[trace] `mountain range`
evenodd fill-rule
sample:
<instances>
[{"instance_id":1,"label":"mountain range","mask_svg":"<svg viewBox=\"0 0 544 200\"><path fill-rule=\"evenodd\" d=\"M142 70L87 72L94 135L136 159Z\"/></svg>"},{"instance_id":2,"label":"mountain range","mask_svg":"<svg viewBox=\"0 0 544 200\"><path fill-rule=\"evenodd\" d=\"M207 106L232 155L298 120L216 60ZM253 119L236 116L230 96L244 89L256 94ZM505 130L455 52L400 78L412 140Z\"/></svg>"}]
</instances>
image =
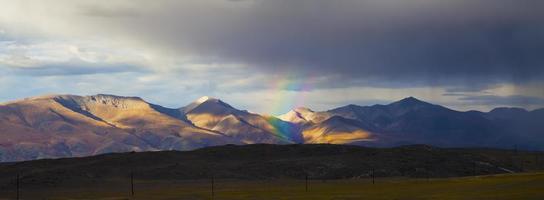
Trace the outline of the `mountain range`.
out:
<instances>
[{"instance_id":1,"label":"mountain range","mask_svg":"<svg viewBox=\"0 0 544 200\"><path fill-rule=\"evenodd\" d=\"M64 157L78 157L114 152L173 150L190 150L203 147L230 144L255 144L259 143L278 144L320 143L345 144L382 147L412 144L425 144L446 147L475 147L516 148L544 151L544 109L529 111L519 108L497 108L489 112L470 111L464 112L457 111L409 97L390 104L369 106L349 105L325 111L314 111L308 108L297 108L279 116L263 115L237 109L219 99L204 96L182 108L169 108L147 102L139 97L126 97L100 94L89 96L65 95L54 95L34 97L0 104L0 162L5 162Z\"/></svg>"}]
</instances>

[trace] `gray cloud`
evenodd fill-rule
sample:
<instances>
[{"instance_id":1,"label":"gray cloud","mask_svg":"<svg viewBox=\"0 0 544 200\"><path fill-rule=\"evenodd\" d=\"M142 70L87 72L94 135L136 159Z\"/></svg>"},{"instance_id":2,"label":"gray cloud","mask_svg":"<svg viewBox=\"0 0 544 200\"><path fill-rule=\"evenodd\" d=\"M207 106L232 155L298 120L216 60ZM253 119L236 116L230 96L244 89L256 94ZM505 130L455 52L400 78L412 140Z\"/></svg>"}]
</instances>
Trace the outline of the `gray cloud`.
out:
<instances>
[{"instance_id":1,"label":"gray cloud","mask_svg":"<svg viewBox=\"0 0 544 200\"><path fill-rule=\"evenodd\" d=\"M504 93L492 94L482 92L498 85L515 85L514 90L524 90L524 85L544 85L544 19L544 1L522 0L515 1L507 0L328 0L157 0L67 1L60 0L50 3L28 1L24 6L7 6L16 17L6 17L1 13L10 13L0 7L0 26L18 40L25 40L24 31L30 36L92 39L99 38L107 40L95 43L108 48L110 43L144 54L145 67L174 76L167 79L157 78L157 87L175 82L179 76L198 83L185 85L179 95L190 90L194 96L217 92L248 91L261 91L270 88L269 83L281 78L308 85L315 89L362 87L390 88L437 87L445 88L446 96L460 95L457 103L465 103L502 105L509 102L513 105L544 103L537 100L510 94L526 94L532 91L508 91ZM67 63L43 68L17 69L21 74L44 75L98 74L145 70L137 64L120 62L112 65ZM234 70L227 67L205 68L197 65L238 65L246 67ZM306 91L307 88L293 86L285 89L292 91ZM231 83L246 77L260 77L236 84ZM121 51L119 58L135 56ZM147 85L141 92L155 89ZM98 47L97 52L106 50Z\"/></svg>"},{"instance_id":2,"label":"gray cloud","mask_svg":"<svg viewBox=\"0 0 544 200\"><path fill-rule=\"evenodd\" d=\"M544 98L527 96L519 95L504 96L484 95L466 95L468 96L463 96L458 99L464 101L469 104L474 105L483 105L504 106L510 106L525 107L525 108L544 105Z\"/></svg>"},{"instance_id":3,"label":"gray cloud","mask_svg":"<svg viewBox=\"0 0 544 200\"><path fill-rule=\"evenodd\" d=\"M189 2L166 2L160 12L143 19L135 19L135 24L127 29L136 29L142 38L182 52L226 63L244 63L268 72L286 71L303 74L309 71L318 74L339 74L346 83L358 84L360 79L379 79L383 82L399 81L403 84L410 82L421 85L455 85L506 82L521 82L544 78L544 58L539 52L544 52L544 29L543 14L539 8L544 7L544 2L526 0L513 2L504 0L490 2L485 0L468 1L460 0L433 1L423 0L397 1L281 1L260 1L236 2L247 6L234 6L227 3L210 5L210 0L203 3Z\"/></svg>"},{"instance_id":4,"label":"gray cloud","mask_svg":"<svg viewBox=\"0 0 544 200\"><path fill-rule=\"evenodd\" d=\"M73 60L71 61L45 64L37 66L29 67L14 67L10 66L4 67L6 72L7 73L16 75L33 76L66 76L79 75L102 74L107 74L127 72L136 72L143 73L149 71L141 66L126 64L117 64L95 63L90 63L79 60ZM0 65L0 70L2 67Z\"/></svg>"},{"instance_id":5,"label":"gray cloud","mask_svg":"<svg viewBox=\"0 0 544 200\"><path fill-rule=\"evenodd\" d=\"M539 54L544 50L544 14L541 10L544 6L543 1L523 0L518 1L504 0L384 0L380 1L368 0L355 1L351 0L260 0L248 1L202 0L175 1L171 0L149 1L129 1L119 0L106 2L86 1L63 1L70 12L61 17L66 27L59 31L97 34L101 37L109 37L135 41L173 56L190 56L196 60L225 64L244 64L267 73L293 73L306 76L336 75L342 84L328 84L329 86L364 85L368 84L388 87L437 85L460 88L467 85L485 88L488 84L525 82L544 78L544 57Z\"/></svg>"}]
</instances>

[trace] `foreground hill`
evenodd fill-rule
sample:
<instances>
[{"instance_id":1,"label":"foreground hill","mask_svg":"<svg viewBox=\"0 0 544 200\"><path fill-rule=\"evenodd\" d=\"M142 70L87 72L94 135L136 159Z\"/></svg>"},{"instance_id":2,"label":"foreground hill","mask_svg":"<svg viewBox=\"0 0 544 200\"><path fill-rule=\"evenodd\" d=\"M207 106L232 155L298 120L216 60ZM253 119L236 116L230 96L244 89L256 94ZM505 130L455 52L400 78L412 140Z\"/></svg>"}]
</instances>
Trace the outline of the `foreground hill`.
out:
<instances>
[{"instance_id":1,"label":"foreground hill","mask_svg":"<svg viewBox=\"0 0 544 200\"><path fill-rule=\"evenodd\" d=\"M109 154L82 158L51 159L0 164L0 186L9 187L18 172L21 176L22 183L27 186L59 185L77 183L95 182L106 179L126 179L132 171L138 179L163 180L207 179L213 176L218 179L272 179L285 178L304 179L306 175L311 179L338 179L369 178L373 173L377 177L451 177L520 172L544 169L544 153L487 149L447 149L421 145L416 145L391 148L369 148L357 146L335 145L270 145L260 144L238 146L230 145L204 148L192 151L171 151Z\"/></svg>"},{"instance_id":2,"label":"foreground hill","mask_svg":"<svg viewBox=\"0 0 544 200\"><path fill-rule=\"evenodd\" d=\"M231 144L255 144L259 143L276 144L313 144L317 143L346 144L385 147L413 144L426 144L444 147L475 147L535 149L544 150L544 109L529 111L517 108L498 108L487 113L474 111L460 112L409 97L390 104L367 106L349 105L325 111L314 111L308 108L298 108L278 117L253 113L238 109L219 99L208 97L203 97L181 108L168 108L149 103L138 97L126 97L99 94L90 96L64 95L55 95L36 97L0 104L0 162L29 160L45 158L76 157L115 152L174 150L190 150L204 147Z\"/></svg>"}]
</instances>

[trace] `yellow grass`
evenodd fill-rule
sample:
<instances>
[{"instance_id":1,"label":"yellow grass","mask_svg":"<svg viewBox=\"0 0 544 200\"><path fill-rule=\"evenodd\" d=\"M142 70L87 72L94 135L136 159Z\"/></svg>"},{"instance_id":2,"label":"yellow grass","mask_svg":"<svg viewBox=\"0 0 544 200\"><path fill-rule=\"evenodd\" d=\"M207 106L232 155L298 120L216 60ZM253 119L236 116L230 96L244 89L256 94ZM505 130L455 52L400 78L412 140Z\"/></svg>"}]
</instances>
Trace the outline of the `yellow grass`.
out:
<instances>
[{"instance_id":1,"label":"yellow grass","mask_svg":"<svg viewBox=\"0 0 544 200\"><path fill-rule=\"evenodd\" d=\"M374 186L370 179L324 181L312 179L309 183L309 191L305 191L305 180L245 181L235 180L215 180L215 186L214 199L257 199L261 200L272 199L309 199L313 200L346 199L437 199L445 200L452 199L522 199L526 200L531 199L539 200L544 199L544 173L529 173L502 175L443 179L419 179L393 178L377 179ZM27 188L22 190L22 199L128 199L130 195L130 184L128 180L114 180L104 183L99 183L80 185L74 184L65 187ZM135 199L149 200L156 199L212 199L210 180L188 181L147 181L137 180L135 184ZM3 190L0 199L4 197L13 197L13 191L7 191Z\"/></svg>"}]
</instances>

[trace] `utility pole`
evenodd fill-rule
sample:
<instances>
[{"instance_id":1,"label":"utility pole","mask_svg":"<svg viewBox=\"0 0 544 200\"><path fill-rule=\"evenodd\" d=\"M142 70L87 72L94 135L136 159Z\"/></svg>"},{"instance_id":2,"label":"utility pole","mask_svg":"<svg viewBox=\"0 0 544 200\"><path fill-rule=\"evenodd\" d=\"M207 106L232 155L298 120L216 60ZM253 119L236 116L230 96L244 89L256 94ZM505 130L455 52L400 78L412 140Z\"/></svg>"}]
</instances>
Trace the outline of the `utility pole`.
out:
<instances>
[{"instance_id":1,"label":"utility pole","mask_svg":"<svg viewBox=\"0 0 544 200\"><path fill-rule=\"evenodd\" d=\"M133 200L134 198L134 175L132 171L130 177L131 175L131 196Z\"/></svg>"},{"instance_id":2,"label":"utility pole","mask_svg":"<svg viewBox=\"0 0 544 200\"><path fill-rule=\"evenodd\" d=\"M430 163L427 159L427 164L426 162L427 167L425 168L427 168L426 173L426 178L427 182L430 181L430 177L431 171Z\"/></svg>"},{"instance_id":3,"label":"utility pole","mask_svg":"<svg viewBox=\"0 0 544 200\"><path fill-rule=\"evenodd\" d=\"M19 200L20 198L20 177L19 173L17 173L16 186L16 199Z\"/></svg>"},{"instance_id":4,"label":"utility pole","mask_svg":"<svg viewBox=\"0 0 544 200\"><path fill-rule=\"evenodd\" d=\"M371 171L372 175L371 173L372 183L374 186L375 182L375 170L376 169L372 168L372 173Z\"/></svg>"},{"instance_id":5,"label":"utility pole","mask_svg":"<svg viewBox=\"0 0 544 200\"><path fill-rule=\"evenodd\" d=\"M211 182L211 194L212 200L214 199L214 181L215 183L214 179L214 175L212 173Z\"/></svg>"},{"instance_id":6,"label":"utility pole","mask_svg":"<svg viewBox=\"0 0 544 200\"><path fill-rule=\"evenodd\" d=\"M305 191L308 192L308 176L306 173L305 180Z\"/></svg>"},{"instance_id":7,"label":"utility pole","mask_svg":"<svg viewBox=\"0 0 544 200\"><path fill-rule=\"evenodd\" d=\"M135 151L131 151L128 157L127 157L129 165L131 166L130 176L131 192L131 198L132 200L136 199L134 197L135 193L134 188L134 163Z\"/></svg>"}]
</instances>

